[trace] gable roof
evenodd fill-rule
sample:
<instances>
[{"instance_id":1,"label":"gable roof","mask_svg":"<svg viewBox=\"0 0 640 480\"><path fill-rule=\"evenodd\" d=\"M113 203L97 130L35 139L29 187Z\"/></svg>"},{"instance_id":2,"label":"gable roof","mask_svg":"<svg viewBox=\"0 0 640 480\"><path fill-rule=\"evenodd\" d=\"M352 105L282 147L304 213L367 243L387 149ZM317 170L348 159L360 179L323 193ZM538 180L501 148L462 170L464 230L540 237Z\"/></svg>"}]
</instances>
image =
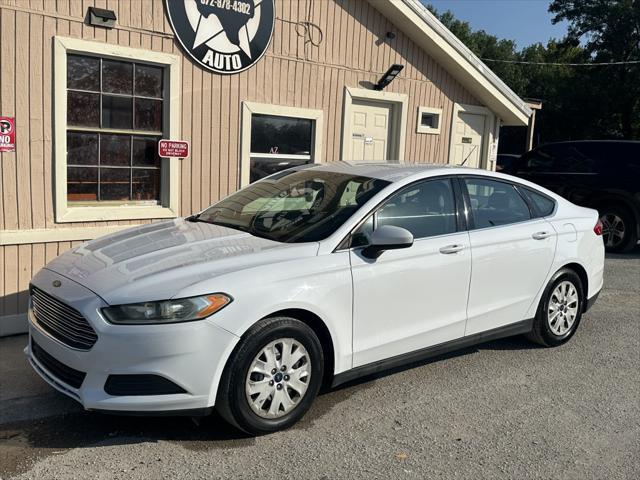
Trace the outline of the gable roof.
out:
<instances>
[{"instance_id":1,"label":"gable roof","mask_svg":"<svg viewBox=\"0 0 640 480\"><path fill-rule=\"evenodd\" d=\"M431 13L419 0L368 0L372 5L406 34L420 47L439 63L479 100L487 107L500 117L504 125L522 126L527 124L532 112L525 102L514 92L485 64Z\"/></svg>"}]
</instances>

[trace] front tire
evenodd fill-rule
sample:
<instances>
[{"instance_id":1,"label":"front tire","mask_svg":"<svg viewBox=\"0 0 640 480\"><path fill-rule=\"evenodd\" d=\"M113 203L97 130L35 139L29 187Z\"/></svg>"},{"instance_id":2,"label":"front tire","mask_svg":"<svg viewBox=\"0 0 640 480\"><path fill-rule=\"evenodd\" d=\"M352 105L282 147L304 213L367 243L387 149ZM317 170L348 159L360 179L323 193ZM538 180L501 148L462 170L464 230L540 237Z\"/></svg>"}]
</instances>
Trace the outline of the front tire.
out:
<instances>
[{"instance_id":1,"label":"front tire","mask_svg":"<svg viewBox=\"0 0 640 480\"><path fill-rule=\"evenodd\" d=\"M288 428L302 418L310 407L320 388L323 377L324 358L320 342L311 328L299 320L288 317L274 317L260 321L245 334L232 354L223 374L215 406L223 418L236 427L252 435L265 434Z\"/></svg>"},{"instance_id":2,"label":"front tire","mask_svg":"<svg viewBox=\"0 0 640 480\"><path fill-rule=\"evenodd\" d=\"M573 270L564 268L558 271L552 278L543 293L533 324L532 330L527 337L534 342L549 347L559 346L567 342L575 333L579 325L584 307L585 297L584 288L579 276Z\"/></svg>"}]
</instances>

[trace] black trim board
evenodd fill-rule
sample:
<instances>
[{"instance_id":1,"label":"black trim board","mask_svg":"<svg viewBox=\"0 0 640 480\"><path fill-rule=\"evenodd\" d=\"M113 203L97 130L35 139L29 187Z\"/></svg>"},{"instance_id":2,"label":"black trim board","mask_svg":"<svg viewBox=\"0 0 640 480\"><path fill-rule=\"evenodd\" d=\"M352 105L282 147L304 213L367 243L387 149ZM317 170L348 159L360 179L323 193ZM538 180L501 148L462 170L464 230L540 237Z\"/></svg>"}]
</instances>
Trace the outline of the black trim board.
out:
<instances>
[{"instance_id":1,"label":"black trim board","mask_svg":"<svg viewBox=\"0 0 640 480\"><path fill-rule=\"evenodd\" d=\"M141 417L204 417L212 414L214 407L204 407L200 408L175 410L145 411L119 410L93 409L86 409L89 411L107 415Z\"/></svg>"},{"instance_id":2,"label":"black trim board","mask_svg":"<svg viewBox=\"0 0 640 480\"><path fill-rule=\"evenodd\" d=\"M375 362L346 371L335 375L331 386L335 387L361 377L374 374L444 354L453 351L463 349L475 345L498 339L522 334L530 332L533 326L533 318L494 329L467 336L447 342Z\"/></svg>"}]
</instances>

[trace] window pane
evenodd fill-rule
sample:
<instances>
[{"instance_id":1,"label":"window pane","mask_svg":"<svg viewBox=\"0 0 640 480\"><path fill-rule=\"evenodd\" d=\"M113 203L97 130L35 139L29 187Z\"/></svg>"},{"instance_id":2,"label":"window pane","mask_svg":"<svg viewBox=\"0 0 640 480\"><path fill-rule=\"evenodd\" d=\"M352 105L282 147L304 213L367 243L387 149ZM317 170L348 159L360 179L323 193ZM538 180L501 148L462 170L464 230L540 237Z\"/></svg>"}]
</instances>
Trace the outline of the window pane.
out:
<instances>
[{"instance_id":1,"label":"window pane","mask_svg":"<svg viewBox=\"0 0 640 480\"><path fill-rule=\"evenodd\" d=\"M102 127L105 128L132 129L132 97L122 97L106 95L102 95Z\"/></svg>"},{"instance_id":2,"label":"window pane","mask_svg":"<svg viewBox=\"0 0 640 480\"><path fill-rule=\"evenodd\" d=\"M273 173L304 164L311 163L311 160L303 159L288 159L266 158L250 158L250 182L252 183Z\"/></svg>"},{"instance_id":3,"label":"window pane","mask_svg":"<svg viewBox=\"0 0 640 480\"><path fill-rule=\"evenodd\" d=\"M229 196L202 212L201 220L237 229L282 242L310 242L322 240L335 232L337 228L349 219L357 210L390 183L382 180L325 171L304 170L289 170L275 174L269 179L263 179ZM342 197L344 188L352 181L359 183L356 205L340 206L338 200Z\"/></svg>"},{"instance_id":4,"label":"window pane","mask_svg":"<svg viewBox=\"0 0 640 480\"><path fill-rule=\"evenodd\" d=\"M93 133L67 132L67 163L70 165L78 164L87 165L98 165L98 135Z\"/></svg>"},{"instance_id":5,"label":"window pane","mask_svg":"<svg viewBox=\"0 0 640 480\"><path fill-rule=\"evenodd\" d=\"M160 170L144 169L132 169L132 200L159 200Z\"/></svg>"},{"instance_id":6,"label":"window pane","mask_svg":"<svg viewBox=\"0 0 640 480\"><path fill-rule=\"evenodd\" d=\"M533 191L527 188L523 188L525 193L535 208L537 215L542 217L550 215L553 211L555 207L555 202L549 198Z\"/></svg>"},{"instance_id":7,"label":"window pane","mask_svg":"<svg viewBox=\"0 0 640 480\"><path fill-rule=\"evenodd\" d=\"M464 179L471 202L471 207L474 220L475 228L485 228L519 222L530 219L530 213L526 203L511 184L489 180L472 178L474 179Z\"/></svg>"},{"instance_id":8,"label":"window pane","mask_svg":"<svg viewBox=\"0 0 640 480\"><path fill-rule=\"evenodd\" d=\"M364 246L370 244L370 239L374 229L373 228L374 223L373 220L373 214L352 234L350 246L352 248Z\"/></svg>"},{"instance_id":9,"label":"window pane","mask_svg":"<svg viewBox=\"0 0 640 480\"><path fill-rule=\"evenodd\" d=\"M162 131L162 101L136 98L135 101L135 129L139 130L158 131Z\"/></svg>"},{"instance_id":10,"label":"window pane","mask_svg":"<svg viewBox=\"0 0 640 480\"><path fill-rule=\"evenodd\" d=\"M67 167L67 201L93 201L97 200L98 184L98 169L90 167L85 168L79 167Z\"/></svg>"},{"instance_id":11,"label":"window pane","mask_svg":"<svg viewBox=\"0 0 640 480\"><path fill-rule=\"evenodd\" d=\"M410 231L416 239L452 233L456 231L455 201L450 181L445 179L424 182L404 190L390 198L378 212L378 225L392 225L404 228Z\"/></svg>"},{"instance_id":12,"label":"window pane","mask_svg":"<svg viewBox=\"0 0 640 480\"><path fill-rule=\"evenodd\" d=\"M67 87L72 89L87 90L98 92L100 91L100 79L99 75L100 61L98 58L73 55L68 55L67 60Z\"/></svg>"},{"instance_id":13,"label":"window pane","mask_svg":"<svg viewBox=\"0 0 640 480\"><path fill-rule=\"evenodd\" d=\"M589 143L581 144L582 143L575 144L567 143L554 146L554 162L552 171L560 173L593 173L595 170L595 159Z\"/></svg>"},{"instance_id":14,"label":"window pane","mask_svg":"<svg viewBox=\"0 0 640 480\"><path fill-rule=\"evenodd\" d=\"M103 60L102 81L102 91L106 93L118 93L131 95L133 92L133 64L131 63L109 60Z\"/></svg>"},{"instance_id":15,"label":"window pane","mask_svg":"<svg viewBox=\"0 0 640 480\"><path fill-rule=\"evenodd\" d=\"M251 137L251 153L258 153L285 154L297 154L310 155L312 148L312 140L313 120L268 115L252 114Z\"/></svg>"},{"instance_id":16,"label":"window pane","mask_svg":"<svg viewBox=\"0 0 640 480\"><path fill-rule=\"evenodd\" d=\"M141 137L134 137L133 142L133 166L145 166L160 167L160 158L158 155L158 142L159 138L151 137L153 138Z\"/></svg>"},{"instance_id":17,"label":"window pane","mask_svg":"<svg viewBox=\"0 0 640 480\"><path fill-rule=\"evenodd\" d=\"M100 168L100 200L129 200L130 196L130 176L131 170L124 168Z\"/></svg>"},{"instance_id":18,"label":"window pane","mask_svg":"<svg viewBox=\"0 0 640 480\"><path fill-rule=\"evenodd\" d=\"M99 127L100 118L99 115L99 106L100 96L99 94L69 91L67 94L67 121L69 125L91 127Z\"/></svg>"},{"instance_id":19,"label":"window pane","mask_svg":"<svg viewBox=\"0 0 640 480\"><path fill-rule=\"evenodd\" d=\"M162 97L163 73L163 69L159 67L155 67L143 65L136 65L135 70L135 95L139 96L156 97L158 98Z\"/></svg>"},{"instance_id":20,"label":"window pane","mask_svg":"<svg viewBox=\"0 0 640 480\"><path fill-rule=\"evenodd\" d=\"M131 140L129 135L112 135L102 134L100 138L100 164L110 166L130 166L130 161L131 149L130 142Z\"/></svg>"}]
</instances>

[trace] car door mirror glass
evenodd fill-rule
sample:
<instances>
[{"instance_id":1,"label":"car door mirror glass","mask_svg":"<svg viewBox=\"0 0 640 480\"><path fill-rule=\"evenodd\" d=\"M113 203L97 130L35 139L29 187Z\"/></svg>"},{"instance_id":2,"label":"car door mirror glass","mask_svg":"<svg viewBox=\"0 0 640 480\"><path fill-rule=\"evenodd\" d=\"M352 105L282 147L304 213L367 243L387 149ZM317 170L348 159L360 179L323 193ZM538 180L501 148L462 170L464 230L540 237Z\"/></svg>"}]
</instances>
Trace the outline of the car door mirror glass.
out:
<instances>
[{"instance_id":1,"label":"car door mirror glass","mask_svg":"<svg viewBox=\"0 0 640 480\"><path fill-rule=\"evenodd\" d=\"M387 250L408 248L412 246L414 239L412 233L401 227L389 225L382 225L372 232L369 239L369 245L363 249L362 253L365 257L372 258L378 258L383 252Z\"/></svg>"}]
</instances>

